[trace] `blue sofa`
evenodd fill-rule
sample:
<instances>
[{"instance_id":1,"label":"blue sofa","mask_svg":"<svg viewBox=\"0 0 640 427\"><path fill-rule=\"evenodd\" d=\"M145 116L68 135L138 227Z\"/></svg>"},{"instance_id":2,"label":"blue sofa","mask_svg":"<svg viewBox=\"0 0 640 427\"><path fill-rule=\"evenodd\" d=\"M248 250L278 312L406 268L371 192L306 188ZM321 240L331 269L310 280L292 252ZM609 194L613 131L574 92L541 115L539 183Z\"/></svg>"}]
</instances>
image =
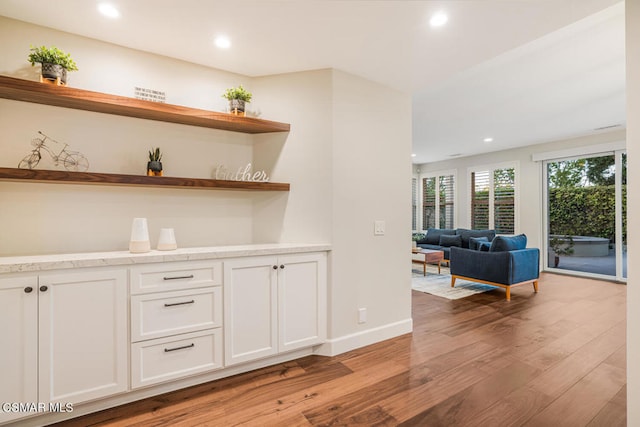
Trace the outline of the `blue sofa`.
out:
<instances>
[{"instance_id":1,"label":"blue sofa","mask_svg":"<svg viewBox=\"0 0 640 427\"><path fill-rule=\"evenodd\" d=\"M539 248L526 248L526 235L516 236L498 236L493 239L490 245L484 244L477 250L465 249L451 246L450 257L451 286L454 287L457 278L505 288L506 292L506 298L509 302L511 287L531 283L535 292L538 292L539 264Z\"/></svg>"},{"instance_id":2,"label":"blue sofa","mask_svg":"<svg viewBox=\"0 0 640 427\"><path fill-rule=\"evenodd\" d=\"M450 251L452 247L458 247L468 249L476 249L478 242L482 240L486 243L490 243L496 235L495 230L472 230L460 228L456 229L443 229L429 228L424 238L416 242L418 247L426 249L440 250L444 252L444 258L447 263L450 259Z\"/></svg>"}]
</instances>

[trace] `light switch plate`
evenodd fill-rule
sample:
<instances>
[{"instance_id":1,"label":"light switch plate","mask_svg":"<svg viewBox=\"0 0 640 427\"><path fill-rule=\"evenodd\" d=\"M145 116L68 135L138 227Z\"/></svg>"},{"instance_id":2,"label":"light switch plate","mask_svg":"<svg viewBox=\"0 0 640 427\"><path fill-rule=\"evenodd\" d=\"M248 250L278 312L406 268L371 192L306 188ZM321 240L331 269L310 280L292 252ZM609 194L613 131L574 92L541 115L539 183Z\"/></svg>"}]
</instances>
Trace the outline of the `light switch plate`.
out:
<instances>
[{"instance_id":1,"label":"light switch plate","mask_svg":"<svg viewBox=\"0 0 640 427\"><path fill-rule=\"evenodd\" d=\"M385 234L385 221L381 220L378 220L374 221L374 235L379 236L381 236Z\"/></svg>"},{"instance_id":2,"label":"light switch plate","mask_svg":"<svg viewBox=\"0 0 640 427\"><path fill-rule=\"evenodd\" d=\"M361 324L366 323L367 321L367 309L365 308L359 308L358 311L358 323Z\"/></svg>"}]
</instances>

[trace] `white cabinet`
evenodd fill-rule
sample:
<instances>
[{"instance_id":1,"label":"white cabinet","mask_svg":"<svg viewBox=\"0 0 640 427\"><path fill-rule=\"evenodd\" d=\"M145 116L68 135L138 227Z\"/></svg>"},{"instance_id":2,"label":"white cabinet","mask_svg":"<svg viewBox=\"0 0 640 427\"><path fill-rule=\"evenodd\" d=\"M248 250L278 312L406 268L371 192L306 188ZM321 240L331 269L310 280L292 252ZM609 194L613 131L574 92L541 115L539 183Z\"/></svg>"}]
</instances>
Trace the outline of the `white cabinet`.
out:
<instances>
[{"instance_id":1,"label":"white cabinet","mask_svg":"<svg viewBox=\"0 0 640 427\"><path fill-rule=\"evenodd\" d=\"M155 292L160 292L172 290L180 290L214 286L218 286L222 284L222 266L220 262L194 261L188 261L184 262L173 262L157 264L149 264L132 267L130 271L131 291L131 295Z\"/></svg>"},{"instance_id":2,"label":"white cabinet","mask_svg":"<svg viewBox=\"0 0 640 427\"><path fill-rule=\"evenodd\" d=\"M278 294L279 352L293 350L321 343L326 340L326 277L327 271L325 254L302 254L283 257L278 258Z\"/></svg>"},{"instance_id":3,"label":"white cabinet","mask_svg":"<svg viewBox=\"0 0 640 427\"><path fill-rule=\"evenodd\" d=\"M38 341L38 303L37 276L5 276L0 279L0 332L3 344L0 354L0 365L2 369L2 379L0 383L0 402L4 403L19 402L38 402L38 355L37 351ZM25 414L0 411L0 423L14 419Z\"/></svg>"},{"instance_id":4,"label":"white cabinet","mask_svg":"<svg viewBox=\"0 0 640 427\"><path fill-rule=\"evenodd\" d=\"M56 401L77 403L126 391L128 387L128 368L127 299L128 293L126 269L93 269L70 272L43 274L39 276L39 401L44 402Z\"/></svg>"},{"instance_id":5,"label":"white cabinet","mask_svg":"<svg viewBox=\"0 0 640 427\"><path fill-rule=\"evenodd\" d=\"M3 344L0 354L0 403L24 403L33 408L42 405L62 408L85 402L122 402L122 394L144 387L149 395L166 390L166 383L185 379L194 384L234 374L303 354L326 339L327 271L327 252L323 249L295 254L287 247L285 255L250 255L243 249L234 253L234 258L203 259L144 263L136 256L134 265L91 267L73 267L75 260L44 267L40 272L0 273L0 332ZM4 412L0 407L0 424L10 423L34 414L38 409L25 412ZM43 424L54 416L42 414ZM243 366L236 365L258 359L262 360ZM262 248L258 253L278 253ZM27 266L22 259L16 270Z\"/></svg>"},{"instance_id":6,"label":"white cabinet","mask_svg":"<svg viewBox=\"0 0 640 427\"><path fill-rule=\"evenodd\" d=\"M224 261L224 292L225 310L224 319L225 341L225 365L231 365L269 356L321 343L326 339L326 253L311 253L309 254L244 258Z\"/></svg>"},{"instance_id":7,"label":"white cabinet","mask_svg":"<svg viewBox=\"0 0 640 427\"><path fill-rule=\"evenodd\" d=\"M224 296L225 364L230 365L276 354L278 350L277 335L277 281L278 259L274 257L255 257L224 261Z\"/></svg>"},{"instance_id":8,"label":"white cabinet","mask_svg":"<svg viewBox=\"0 0 640 427\"><path fill-rule=\"evenodd\" d=\"M134 343L132 345L131 357L132 365L132 388L136 388L213 370L222 368L222 335L220 329L211 329L203 331Z\"/></svg>"},{"instance_id":9,"label":"white cabinet","mask_svg":"<svg viewBox=\"0 0 640 427\"><path fill-rule=\"evenodd\" d=\"M126 269L94 269L69 272L52 272L38 276L20 275L0 277L0 331L3 341L3 348L0 352L0 365L3 371L0 387L0 401L8 403L78 403L126 391L128 387L127 334L127 288ZM0 422L25 416L31 413L6 413L0 411Z\"/></svg>"},{"instance_id":10,"label":"white cabinet","mask_svg":"<svg viewBox=\"0 0 640 427\"><path fill-rule=\"evenodd\" d=\"M131 384L133 389L212 370L223 368L222 333L222 266L220 262L195 262L174 262L136 266L130 269L131 285Z\"/></svg>"}]
</instances>

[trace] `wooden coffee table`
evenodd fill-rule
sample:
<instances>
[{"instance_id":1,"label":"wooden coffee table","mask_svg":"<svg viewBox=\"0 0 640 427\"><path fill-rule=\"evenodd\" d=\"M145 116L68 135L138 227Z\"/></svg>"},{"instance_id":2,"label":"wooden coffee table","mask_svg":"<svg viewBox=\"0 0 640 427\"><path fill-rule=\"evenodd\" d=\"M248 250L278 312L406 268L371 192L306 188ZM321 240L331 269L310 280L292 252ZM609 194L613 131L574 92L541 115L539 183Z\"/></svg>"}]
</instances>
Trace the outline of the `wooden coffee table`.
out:
<instances>
[{"instance_id":1,"label":"wooden coffee table","mask_svg":"<svg viewBox=\"0 0 640 427\"><path fill-rule=\"evenodd\" d=\"M412 259L412 263L417 263L423 265L423 275L426 276L426 268L427 264L437 264L438 268L438 274L440 274L441 262L445 261L444 258L444 252L440 250L423 249L419 248L413 248L412 251L413 254L417 254L424 255L424 259Z\"/></svg>"}]
</instances>

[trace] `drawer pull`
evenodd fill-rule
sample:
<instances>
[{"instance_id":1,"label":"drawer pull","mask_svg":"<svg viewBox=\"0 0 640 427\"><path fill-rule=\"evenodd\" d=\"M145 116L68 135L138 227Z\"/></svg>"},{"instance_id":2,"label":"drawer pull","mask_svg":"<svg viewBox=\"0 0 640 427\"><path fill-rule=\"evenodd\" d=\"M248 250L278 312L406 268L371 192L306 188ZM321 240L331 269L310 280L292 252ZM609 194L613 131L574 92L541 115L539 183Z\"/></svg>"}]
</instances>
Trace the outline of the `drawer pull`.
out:
<instances>
[{"instance_id":1,"label":"drawer pull","mask_svg":"<svg viewBox=\"0 0 640 427\"><path fill-rule=\"evenodd\" d=\"M165 347L164 352L170 352L195 347L195 344L193 343L189 344L191 345L187 345L174 348L169 348L171 349L166 348Z\"/></svg>"},{"instance_id":2,"label":"drawer pull","mask_svg":"<svg viewBox=\"0 0 640 427\"><path fill-rule=\"evenodd\" d=\"M192 273L191 275L185 276L167 277L163 277L163 280L167 281L168 280L173 280L186 279L190 279L194 278L194 275Z\"/></svg>"},{"instance_id":3,"label":"drawer pull","mask_svg":"<svg viewBox=\"0 0 640 427\"><path fill-rule=\"evenodd\" d=\"M191 304L195 303L195 300L189 300L191 301L187 301L175 303L165 303L164 305L165 307L169 307L183 305Z\"/></svg>"}]
</instances>

